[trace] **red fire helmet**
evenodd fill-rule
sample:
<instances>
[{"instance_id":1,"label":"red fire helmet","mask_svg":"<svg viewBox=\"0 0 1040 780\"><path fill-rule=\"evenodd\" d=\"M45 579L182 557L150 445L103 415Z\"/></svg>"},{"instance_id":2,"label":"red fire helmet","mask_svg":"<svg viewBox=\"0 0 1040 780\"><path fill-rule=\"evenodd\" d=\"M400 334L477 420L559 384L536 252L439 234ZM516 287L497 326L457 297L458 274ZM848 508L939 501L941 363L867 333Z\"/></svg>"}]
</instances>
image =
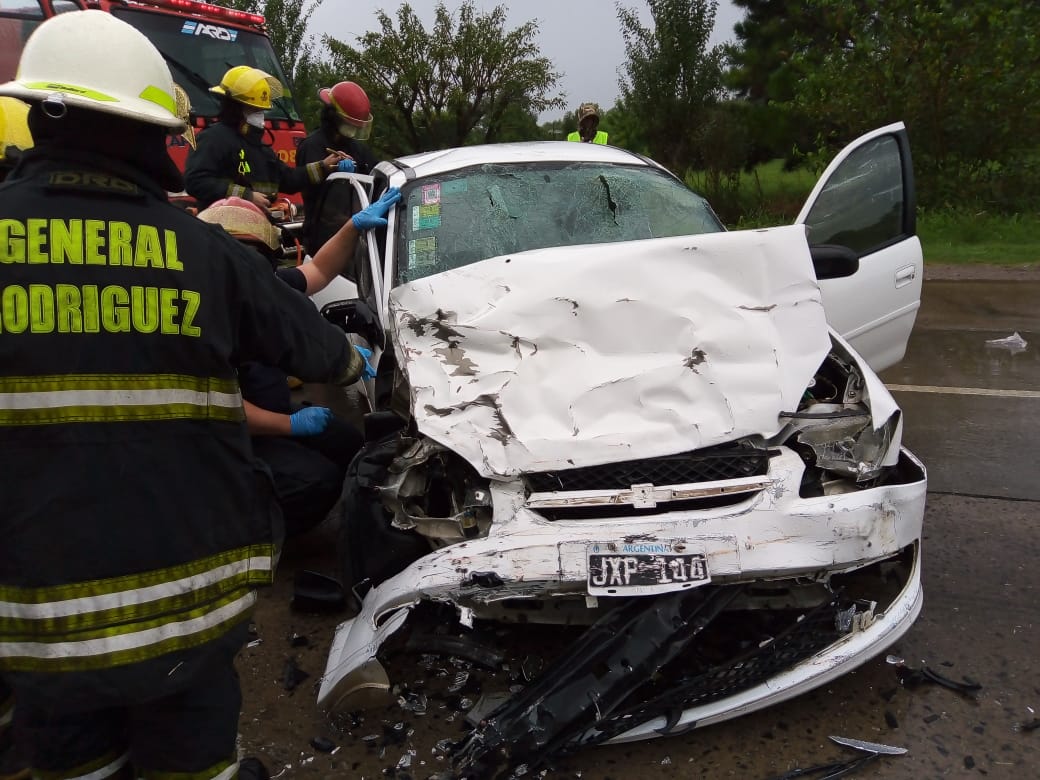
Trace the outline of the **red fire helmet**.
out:
<instances>
[{"instance_id":1,"label":"red fire helmet","mask_svg":"<svg viewBox=\"0 0 1040 780\"><path fill-rule=\"evenodd\" d=\"M369 137L373 120L369 98L363 89L355 82L344 81L336 84L332 87L319 90L319 97L325 104L333 106L341 121L338 129L343 135L363 141Z\"/></svg>"}]
</instances>

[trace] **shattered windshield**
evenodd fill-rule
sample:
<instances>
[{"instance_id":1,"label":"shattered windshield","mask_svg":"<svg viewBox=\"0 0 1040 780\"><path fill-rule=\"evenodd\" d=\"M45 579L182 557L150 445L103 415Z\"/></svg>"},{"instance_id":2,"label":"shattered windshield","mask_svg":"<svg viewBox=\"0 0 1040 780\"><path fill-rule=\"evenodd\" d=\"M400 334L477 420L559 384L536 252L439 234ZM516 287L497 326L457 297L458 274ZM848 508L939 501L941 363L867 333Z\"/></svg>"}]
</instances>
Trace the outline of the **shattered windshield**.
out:
<instances>
[{"instance_id":1,"label":"shattered windshield","mask_svg":"<svg viewBox=\"0 0 1040 780\"><path fill-rule=\"evenodd\" d=\"M486 164L412 182L403 189L405 211L397 237L397 283L407 282L500 255L541 248L625 241L717 232L724 229L705 200L662 171L652 167L607 165L600 163L553 163L545 164Z\"/></svg>"}]
</instances>

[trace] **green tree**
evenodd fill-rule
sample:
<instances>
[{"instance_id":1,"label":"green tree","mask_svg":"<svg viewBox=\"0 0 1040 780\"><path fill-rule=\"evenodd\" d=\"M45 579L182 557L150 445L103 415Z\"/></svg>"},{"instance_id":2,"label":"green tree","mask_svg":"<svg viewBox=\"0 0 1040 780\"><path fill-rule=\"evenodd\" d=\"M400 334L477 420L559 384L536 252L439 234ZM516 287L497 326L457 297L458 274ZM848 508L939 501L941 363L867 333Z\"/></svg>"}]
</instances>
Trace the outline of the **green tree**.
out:
<instances>
[{"instance_id":1,"label":"green tree","mask_svg":"<svg viewBox=\"0 0 1040 780\"><path fill-rule=\"evenodd\" d=\"M1005 0L806 0L807 7L831 20L833 38L827 48L809 53L802 43L795 43L806 66L796 86L794 105L824 132L822 140L843 142L865 130L896 120L906 121L911 137L922 202L929 205L981 200L1002 208L1020 209L1040 202L1035 150L1040 114L1035 108L1040 100L1040 4Z\"/></svg>"},{"instance_id":2,"label":"green tree","mask_svg":"<svg viewBox=\"0 0 1040 780\"><path fill-rule=\"evenodd\" d=\"M384 153L397 154L457 146L469 143L517 140L516 133L528 138L537 137L536 117L543 111L563 105L562 96L552 96L560 79L551 61L541 55L534 39L538 24L532 20L514 29L506 29L506 6L499 6L488 12L478 12L472 0L465 0L453 14L442 2L436 6L434 26L428 31L407 2L396 11L396 21L383 11L376 12L379 30L361 35L355 47L327 36L323 39L330 52L335 72L347 73L369 93L378 126L385 128L378 139Z\"/></svg>"},{"instance_id":3,"label":"green tree","mask_svg":"<svg viewBox=\"0 0 1040 780\"><path fill-rule=\"evenodd\" d=\"M320 58L317 51L310 49L297 62L294 83L294 97L302 118L307 128L313 129L319 126L321 114L324 106L318 96L319 89L330 87L343 79L326 60ZM373 132L378 132L379 127L377 123Z\"/></svg>"},{"instance_id":4,"label":"green tree","mask_svg":"<svg viewBox=\"0 0 1040 780\"><path fill-rule=\"evenodd\" d=\"M722 74L723 48L708 46L718 5L717 0L647 0L653 21L653 28L643 27L636 10L616 5L628 60L622 66L621 101L628 113L639 118L639 123L625 131L633 133L629 143L648 149L651 155L680 174L691 168L703 166L708 160L701 140L705 124L711 110L723 96Z\"/></svg>"},{"instance_id":5,"label":"green tree","mask_svg":"<svg viewBox=\"0 0 1040 780\"><path fill-rule=\"evenodd\" d=\"M735 43L726 46L727 67L724 78L726 86L739 98L749 104L740 109L750 137L745 167L751 167L770 158L786 157L791 165L798 159L798 153L810 150L815 137L810 122L794 110L793 101L796 86L812 52L827 48L833 37L830 20L821 16L814 7L785 0L732 0L733 4L744 11L744 18L734 25Z\"/></svg>"}]
</instances>

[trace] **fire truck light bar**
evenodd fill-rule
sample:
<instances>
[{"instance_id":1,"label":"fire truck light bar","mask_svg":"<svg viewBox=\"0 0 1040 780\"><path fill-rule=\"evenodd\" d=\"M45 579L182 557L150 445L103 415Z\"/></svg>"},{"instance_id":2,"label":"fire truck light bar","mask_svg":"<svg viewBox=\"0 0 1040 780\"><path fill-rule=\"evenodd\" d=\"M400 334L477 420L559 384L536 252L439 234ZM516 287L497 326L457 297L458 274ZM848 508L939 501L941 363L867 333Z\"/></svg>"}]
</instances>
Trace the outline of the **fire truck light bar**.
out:
<instances>
[{"instance_id":1,"label":"fire truck light bar","mask_svg":"<svg viewBox=\"0 0 1040 780\"><path fill-rule=\"evenodd\" d=\"M218 6L198 0L135 0L142 4L185 11L213 18L220 18L244 24L262 26L265 22L265 18L261 15Z\"/></svg>"}]
</instances>

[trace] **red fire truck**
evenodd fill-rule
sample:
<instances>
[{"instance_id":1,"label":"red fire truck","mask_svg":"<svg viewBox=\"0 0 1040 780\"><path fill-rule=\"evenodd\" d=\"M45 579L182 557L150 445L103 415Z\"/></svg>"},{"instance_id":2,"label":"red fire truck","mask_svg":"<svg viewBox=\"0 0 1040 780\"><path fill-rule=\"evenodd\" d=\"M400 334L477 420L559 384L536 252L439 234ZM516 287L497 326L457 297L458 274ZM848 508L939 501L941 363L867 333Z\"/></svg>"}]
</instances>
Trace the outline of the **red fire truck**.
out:
<instances>
[{"instance_id":1,"label":"red fire truck","mask_svg":"<svg viewBox=\"0 0 1040 780\"><path fill-rule=\"evenodd\" d=\"M0 82L13 79L24 42L42 20L62 12L92 8L112 13L144 33L165 57L175 81L187 91L192 105L192 121L197 134L216 121L219 108L219 96L209 91L231 66L249 65L270 73L285 85L285 93L266 114L267 141L283 161L291 165L295 163L296 147L305 136L306 130L275 52L265 30L263 16L231 9L196 0L0 0ZM169 152L182 171L188 152L187 141L171 135Z\"/></svg>"}]
</instances>

